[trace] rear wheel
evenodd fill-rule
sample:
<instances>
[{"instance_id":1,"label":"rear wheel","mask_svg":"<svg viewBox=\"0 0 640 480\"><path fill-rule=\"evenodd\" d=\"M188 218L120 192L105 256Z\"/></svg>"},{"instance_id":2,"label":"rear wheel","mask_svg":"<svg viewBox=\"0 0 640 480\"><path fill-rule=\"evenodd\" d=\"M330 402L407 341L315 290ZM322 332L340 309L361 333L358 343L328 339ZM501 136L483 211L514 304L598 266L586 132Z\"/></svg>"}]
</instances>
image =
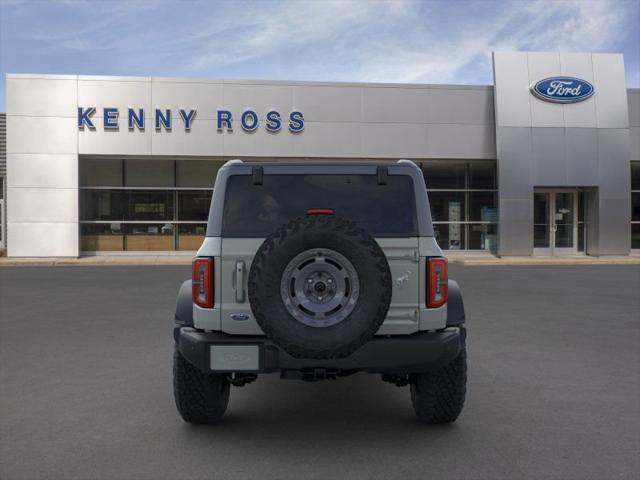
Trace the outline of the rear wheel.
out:
<instances>
[{"instance_id":1,"label":"rear wheel","mask_svg":"<svg viewBox=\"0 0 640 480\"><path fill-rule=\"evenodd\" d=\"M175 345L174 351L173 380L174 394L176 406L181 416L187 423L206 424L220 422L227 408L229 396L230 386L228 379L224 375L203 373L184 358Z\"/></svg>"},{"instance_id":2,"label":"rear wheel","mask_svg":"<svg viewBox=\"0 0 640 480\"><path fill-rule=\"evenodd\" d=\"M467 373L466 354L466 348L464 345L457 357L449 364L436 371L412 375L410 379L411 399L416 416L422 421L429 424L438 424L454 422L461 412L465 401Z\"/></svg>"}]
</instances>

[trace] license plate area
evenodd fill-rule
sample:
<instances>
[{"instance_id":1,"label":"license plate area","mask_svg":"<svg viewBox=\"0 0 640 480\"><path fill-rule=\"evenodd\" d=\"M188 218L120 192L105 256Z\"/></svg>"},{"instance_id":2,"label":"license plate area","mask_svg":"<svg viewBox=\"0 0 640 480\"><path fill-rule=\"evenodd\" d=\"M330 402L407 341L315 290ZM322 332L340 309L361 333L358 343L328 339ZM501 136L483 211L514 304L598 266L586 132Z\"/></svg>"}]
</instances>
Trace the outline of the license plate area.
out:
<instances>
[{"instance_id":1,"label":"license plate area","mask_svg":"<svg viewBox=\"0 0 640 480\"><path fill-rule=\"evenodd\" d=\"M210 370L221 372L235 372L258 371L260 366L260 347L257 345L210 345Z\"/></svg>"}]
</instances>

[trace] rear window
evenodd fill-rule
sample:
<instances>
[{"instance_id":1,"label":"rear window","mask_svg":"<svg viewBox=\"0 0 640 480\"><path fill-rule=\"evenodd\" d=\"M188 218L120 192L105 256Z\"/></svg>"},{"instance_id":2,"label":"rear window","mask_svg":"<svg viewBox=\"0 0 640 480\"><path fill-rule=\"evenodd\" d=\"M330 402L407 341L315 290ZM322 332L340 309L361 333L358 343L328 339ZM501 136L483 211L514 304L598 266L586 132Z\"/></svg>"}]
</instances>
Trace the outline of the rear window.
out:
<instances>
[{"instance_id":1,"label":"rear window","mask_svg":"<svg viewBox=\"0 0 640 480\"><path fill-rule=\"evenodd\" d=\"M308 208L331 208L337 216L354 221L375 237L406 237L417 236L418 231L412 178L407 175L390 175L386 185L379 185L376 175L299 175L264 175L262 185L254 185L250 175L231 175L227 181L222 230L222 234L227 237L266 237L281 225L293 219L304 216Z\"/></svg>"}]
</instances>

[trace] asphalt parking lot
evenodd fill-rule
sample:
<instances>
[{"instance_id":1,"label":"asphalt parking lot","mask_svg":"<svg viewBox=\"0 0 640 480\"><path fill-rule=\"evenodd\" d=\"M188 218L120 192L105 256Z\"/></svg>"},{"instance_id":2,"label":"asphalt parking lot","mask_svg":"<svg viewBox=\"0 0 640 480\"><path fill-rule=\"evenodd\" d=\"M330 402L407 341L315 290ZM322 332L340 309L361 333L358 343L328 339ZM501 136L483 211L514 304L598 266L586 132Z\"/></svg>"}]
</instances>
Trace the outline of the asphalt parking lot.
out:
<instances>
[{"instance_id":1,"label":"asphalt parking lot","mask_svg":"<svg viewBox=\"0 0 640 480\"><path fill-rule=\"evenodd\" d=\"M450 274L464 288L469 330L469 387L466 407L456 425L430 428L415 421L407 391L363 374L335 381L304 383L266 376L241 389L233 389L226 421L216 426L194 427L183 423L174 409L171 387L172 315L176 291L181 281L189 275L189 267L0 267L0 479L232 479L236 478L321 479L345 478L568 479L638 478L640 467L640 270L639 266L452 267Z\"/></svg>"}]
</instances>

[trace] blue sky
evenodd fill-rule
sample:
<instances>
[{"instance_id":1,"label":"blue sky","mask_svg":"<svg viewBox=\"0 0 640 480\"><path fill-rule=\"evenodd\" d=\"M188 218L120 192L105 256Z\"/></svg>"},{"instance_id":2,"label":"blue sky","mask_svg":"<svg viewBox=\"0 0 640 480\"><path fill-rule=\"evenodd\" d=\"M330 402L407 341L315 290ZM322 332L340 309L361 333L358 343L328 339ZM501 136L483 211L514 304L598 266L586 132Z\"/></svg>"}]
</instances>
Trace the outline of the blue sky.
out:
<instances>
[{"instance_id":1,"label":"blue sky","mask_svg":"<svg viewBox=\"0 0 640 480\"><path fill-rule=\"evenodd\" d=\"M148 0L0 0L0 111L4 110L4 73L11 72L200 77L211 78L481 84L492 84L490 51L498 50L571 51L624 52L628 86L640 87L640 0L576 0L466 1L444 0L422 1L407 0L363 1L339 0L248 1Z\"/></svg>"}]
</instances>

